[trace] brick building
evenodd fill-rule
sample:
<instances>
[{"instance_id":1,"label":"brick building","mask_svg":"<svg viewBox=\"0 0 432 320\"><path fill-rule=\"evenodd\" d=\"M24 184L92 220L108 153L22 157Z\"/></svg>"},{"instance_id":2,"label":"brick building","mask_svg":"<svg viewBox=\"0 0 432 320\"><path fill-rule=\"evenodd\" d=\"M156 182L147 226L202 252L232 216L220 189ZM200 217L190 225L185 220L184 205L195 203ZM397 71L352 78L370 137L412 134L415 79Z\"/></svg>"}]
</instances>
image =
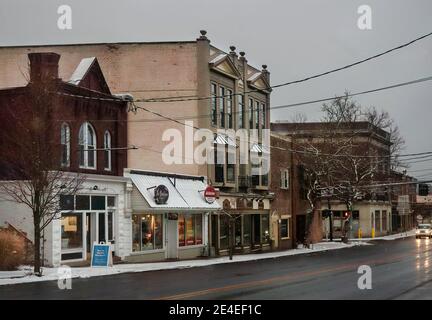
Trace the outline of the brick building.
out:
<instances>
[{"instance_id":1,"label":"brick building","mask_svg":"<svg viewBox=\"0 0 432 320\"><path fill-rule=\"evenodd\" d=\"M50 111L46 119L50 124L51 131L46 133L46 143L54 143L57 149L52 170L61 170L85 176L84 182L77 195L60 195L61 219L54 219L45 230L42 246L45 262L50 265L59 265L61 261L79 261L87 259L93 242L110 241L114 243L113 250L116 255L123 256L127 253L130 241L123 236L121 231L126 222L125 192L127 179L123 178L123 170L127 163L127 103L120 98L112 95L96 58L85 59L80 62L68 82L59 78L59 54L51 52L39 53L28 53L30 81L24 86L0 89L0 116L2 120L0 145L2 150L11 150L13 141L4 138L24 122L20 122L34 115L34 105L32 100L41 98L32 94L32 89L38 86L47 92L51 90L50 101ZM26 233L31 240L34 236L33 219L28 207L12 202L1 200L0 205L0 224L11 226ZM1 180L13 180L21 178L14 169L14 164L3 161L1 165ZM84 100L75 96L90 96L96 99ZM99 98L108 99L102 102Z\"/></svg>"},{"instance_id":2,"label":"brick building","mask_svg":"<svg viewBox=\"0 0 432 320\"><path fill-rule=\"evenodd\" d=\"M304 144L314 145L320 148L325 142L324 135L332 129L333 140L351 138L354 146L352 150L354 156L367 156L374 169L373 176L369 181L370 184L388 179L390 174L390 137L389 133L366 122L343 123L336 126L332 123L318 122L299 123L277 122L271 124L272 132L282 135L291 137L295 149ZM349 236L354 237L361 233L364 237L372 235L372 229L376 235L384 235L392 231L392 207L389 193L383 188L364 189L362 198L355 201L351 210L351 228ZM349 211L345 203L331 197L330 202L322 200L320 205L322 210L327 209L329 204L333 213L333 231L335 236L341 236L344 220L344 212ZM330 231L329 219L322 219L323 235L328 235ZM299 180L300 186L302 180L300 172ZM326 146L331 151L331 146Z\"/></svg>"},{"instance_id":3,"label":"brick building","mask_svg":"<svg viewBox=\"0 0 432 320\"><path fill-rule=\"evenodd\" d=\"M198 147L197 140L190 145L184 145L176 160L166 164L161 155L171 138L167 129L180 133L186 142L189 133L184 125L164 119L139 107L182 121L191 120L190 125L210 130L215 136L215 145L222 145L227 157L239 158L238 139L227 139L224 134L217 134L218 130L245 130L249 133L253 129L259 132L257 140L249 147L248 153L260 155L267 152L262 146L263 132L269 129L270 75L266 65L256 68L249 64L244 52L237 53L233 45L228 52L211 45L204 30L197 39L190 41L123 43L6 47L0 47L0 86L20 86L26 81L14 66L25 67L27 52L58 52L63 58L59 77L68 78L83 58L96 56L111 91L115 93L129 93L137 100L146 98L147 102L137 103L138 109L128 114L128 144L140 147L128 152L128 172L141 172L141 178L135 175L130 199L132 208L131 232L137 231L136 238L143 237L139 234L141 217L160 222L163 236L151 227L149 231L153 238L161 236L172 240L150 246L134 245L133 261L143 261L200 256L204 252L222 254L228 253L230 237L235 237L236 251L243 252L270 249L270 201L268 172L260 171L252 175L252 164L229 163L225 160L217 164L200 164L190 160L193 155L191 146ZM203 187L195 185L196 191L189 194L201 195L192 205L177 202L168 207L149 203L139 189L145 190L143 181L152 181L156 173L160 183L167 183L176 174L194 177L205 185L211 184L219 189L218 208L209 206L202 202L202 191ZM230 235L230 216L235 218L234 234ZM192 239L183 246L182 239L189 235ZM196 234L202 234L203 241L197 241ZM193 97L211 97L213 99L193 99ZM171 213L180 214L177 221ZM180 97L192 97L186 100Z\"/></svg>"}]
</instances>

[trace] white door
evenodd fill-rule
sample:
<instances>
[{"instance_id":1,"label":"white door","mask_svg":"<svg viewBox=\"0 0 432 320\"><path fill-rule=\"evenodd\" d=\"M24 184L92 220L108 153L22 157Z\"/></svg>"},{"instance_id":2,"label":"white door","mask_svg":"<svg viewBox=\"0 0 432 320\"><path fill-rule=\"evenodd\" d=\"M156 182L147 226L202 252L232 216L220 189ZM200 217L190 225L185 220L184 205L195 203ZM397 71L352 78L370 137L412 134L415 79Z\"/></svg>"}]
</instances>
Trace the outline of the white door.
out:
<instances>
[{"instance_id":1,"label":"white door","mask_svg":"<svg viewBox=\"0 0 432 320\"><path fill-rule=\"evenodd\" d=\"M178 257L178 220L171 220L167 219L167 225L166 229L167 235L167 239L166 258L169 259L177 259Z\"/></svg>"}]
</instances>

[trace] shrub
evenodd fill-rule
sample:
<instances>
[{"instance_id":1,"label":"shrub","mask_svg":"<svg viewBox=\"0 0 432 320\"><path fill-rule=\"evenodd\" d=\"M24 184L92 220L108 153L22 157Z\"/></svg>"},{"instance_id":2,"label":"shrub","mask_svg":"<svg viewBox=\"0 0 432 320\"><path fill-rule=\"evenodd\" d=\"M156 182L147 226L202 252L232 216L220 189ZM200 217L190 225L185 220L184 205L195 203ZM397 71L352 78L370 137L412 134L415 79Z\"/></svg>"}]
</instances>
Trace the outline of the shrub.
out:
<instances>
[{"instance_id":1,"label":"shrub","mask_svg":"<svg viewBox=\"0 0 432 320\"><path fill-rule=\"evenodd\" d=\"M0 230L0 270L16 270L18 266L22 264L24 260L26 255L25 244L23 238L18 236L17 234L12 231L8 230Z\"/></svg>"}]
</instances>

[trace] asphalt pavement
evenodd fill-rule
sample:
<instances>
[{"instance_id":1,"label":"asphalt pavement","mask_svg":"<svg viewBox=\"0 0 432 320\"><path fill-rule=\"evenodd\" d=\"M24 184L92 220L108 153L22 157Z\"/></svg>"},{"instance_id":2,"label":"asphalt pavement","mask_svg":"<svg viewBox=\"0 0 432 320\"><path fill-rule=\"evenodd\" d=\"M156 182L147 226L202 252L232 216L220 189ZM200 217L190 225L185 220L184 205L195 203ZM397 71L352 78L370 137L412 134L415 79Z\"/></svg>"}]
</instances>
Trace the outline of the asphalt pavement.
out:
<instances>
[{"instance_id":1,"label":"asphalt pavement","mask_svg":"<svg viewBox=\"0 0 432 320\"><path fill-rule=\"evenodd\" d=\"M236 263L184 269L131 273L82 279L72 279L72 290L60 290L56 281L0 286L0 299L166 299L170 300L193 299L328 299L336 300L351 299L432 299L431 253L432 241L425 239L417 240L412 237L393 241L375 241L370 245L310 254ZM359 277L358 268L363 265L371 266L371 289L359 289L358 285Z\"/></svg>"}]
</instances>

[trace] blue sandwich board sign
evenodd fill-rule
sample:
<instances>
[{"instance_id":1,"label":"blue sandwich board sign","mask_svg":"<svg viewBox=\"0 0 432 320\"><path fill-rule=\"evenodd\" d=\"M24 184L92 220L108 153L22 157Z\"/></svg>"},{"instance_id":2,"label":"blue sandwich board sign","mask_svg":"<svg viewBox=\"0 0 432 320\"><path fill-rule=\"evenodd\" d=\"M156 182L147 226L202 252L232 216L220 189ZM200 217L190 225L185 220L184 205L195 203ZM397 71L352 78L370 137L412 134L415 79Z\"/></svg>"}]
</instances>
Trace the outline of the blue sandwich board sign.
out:
<instances>
[{"instance_id":1,"label":"blue sandwich board sign","mask_svg":"<svg viewBox=\"0 0 432 320\"><path fill-rule=\"evenodd\" d=\"M99 244L95 242L93 245L91 260L91 267L106 267L112 264L111 249L111 245L109 244L103 243L99 243Z\"/></svg>"}]
</instances>

